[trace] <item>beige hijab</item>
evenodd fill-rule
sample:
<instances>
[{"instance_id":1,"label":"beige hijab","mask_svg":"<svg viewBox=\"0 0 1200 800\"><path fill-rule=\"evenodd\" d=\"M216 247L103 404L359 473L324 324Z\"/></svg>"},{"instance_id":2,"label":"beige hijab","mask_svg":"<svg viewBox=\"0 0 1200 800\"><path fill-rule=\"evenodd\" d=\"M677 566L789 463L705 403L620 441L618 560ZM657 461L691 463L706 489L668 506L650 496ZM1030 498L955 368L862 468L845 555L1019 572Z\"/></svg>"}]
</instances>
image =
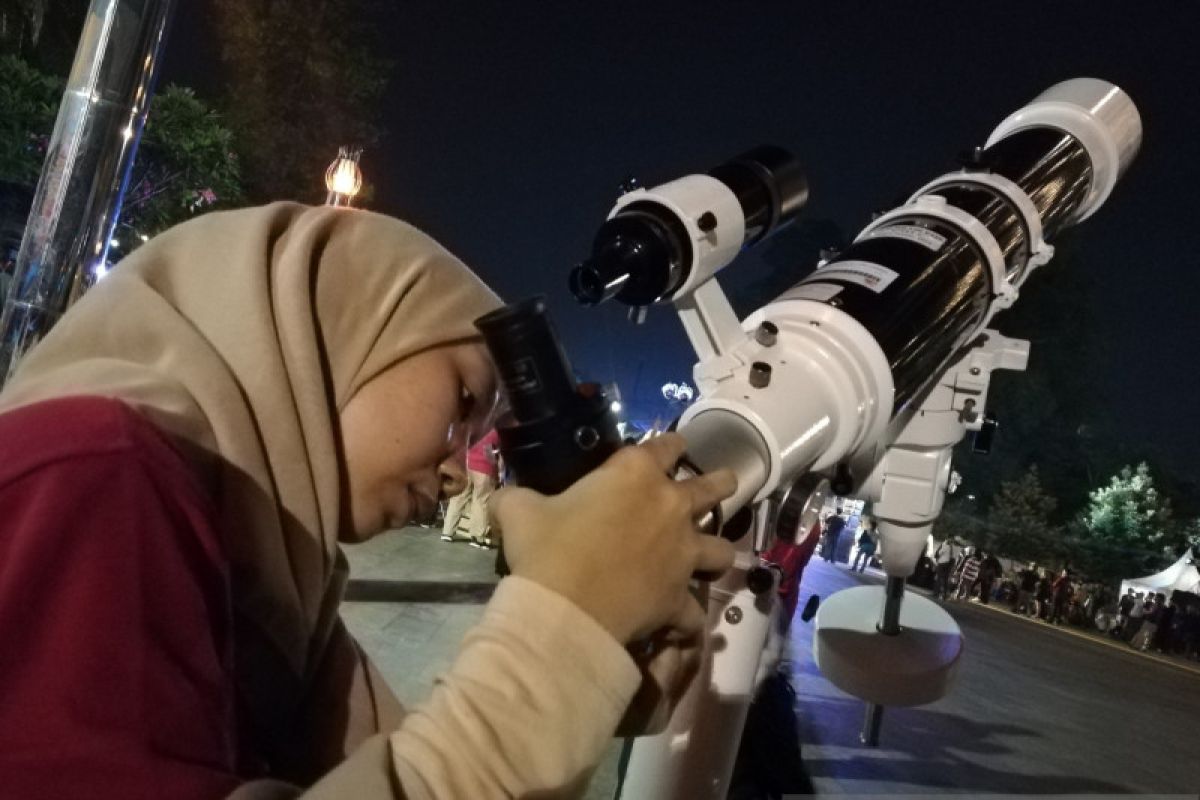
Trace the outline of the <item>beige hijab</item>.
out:
<instances>
[{"instance_id":1,"label":"beige hijab","mask_svg":"<svg viewBox=\"0 0 1200 800\"><path fill-rule=\"evenodd\" d=\"M428 237L403 222L367 212L279 203L264 207L210 214L172 229L137 250L75 305L23 362L0 396L0 410L59 396L89 394L119 398L139 410L176 441L214 494L231 564L242 692L256 708L257 726L287 726L286 716L307 696L336 624L344 574L337 548L341 501L336 415L360 386L399 360L430 347L475 337L472 320L499 305L498 299L462 263Z\"/></svg>"}]
</instances>

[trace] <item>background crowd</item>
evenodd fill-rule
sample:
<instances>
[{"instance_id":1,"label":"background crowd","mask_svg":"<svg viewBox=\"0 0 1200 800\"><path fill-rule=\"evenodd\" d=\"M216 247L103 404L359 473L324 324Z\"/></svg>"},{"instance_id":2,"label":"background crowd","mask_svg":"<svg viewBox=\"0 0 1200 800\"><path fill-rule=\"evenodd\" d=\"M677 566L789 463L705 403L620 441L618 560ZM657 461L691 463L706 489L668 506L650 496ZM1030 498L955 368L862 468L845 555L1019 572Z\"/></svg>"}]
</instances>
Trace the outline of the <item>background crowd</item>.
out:
<instances>
[{"instance_id":1,"label":"background crowd","mask_svg":"<svg viewBox=\"0 0 1200 800\"><path fill-rule=\"evenodd\" d=\"M1121 597L1109 587L1074 574L1067 568L1053 570L1033 564L1014 564L1006 568L1001 559L978 548L961 546L955 539L946 539L935 548L932 557L933 590L937 598L948 601L1004 604L1015 613L1055 625L1071 625L1104 633L1137 649L1200 660L1200 603L1194 601L1194 596L1177 591L1170 598L1163 593L1139 592L1131 588Z\"/></svg>"}]
</instances>

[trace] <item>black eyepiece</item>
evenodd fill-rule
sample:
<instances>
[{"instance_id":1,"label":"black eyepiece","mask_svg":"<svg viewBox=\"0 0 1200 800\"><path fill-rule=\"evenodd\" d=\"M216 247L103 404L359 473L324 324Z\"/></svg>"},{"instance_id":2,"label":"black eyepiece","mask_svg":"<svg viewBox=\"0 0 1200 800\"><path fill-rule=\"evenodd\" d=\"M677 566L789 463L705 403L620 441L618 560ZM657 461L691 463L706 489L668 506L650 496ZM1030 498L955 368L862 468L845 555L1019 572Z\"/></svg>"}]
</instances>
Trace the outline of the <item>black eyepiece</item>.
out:
<instances>
[{"instance_id":1,"label":"black eyepiece","mask_svg":"<svg viewBox=\"0 0 1200 800\"><path fill-rule=\"evenodd\" d=\"M537 296L502 308L481 317L475 321L495 362L516 423L532 422L555 415L573 402L576 394L576 383L566 356L547 316L544 297Z\"/></svg>"}]
</instances>

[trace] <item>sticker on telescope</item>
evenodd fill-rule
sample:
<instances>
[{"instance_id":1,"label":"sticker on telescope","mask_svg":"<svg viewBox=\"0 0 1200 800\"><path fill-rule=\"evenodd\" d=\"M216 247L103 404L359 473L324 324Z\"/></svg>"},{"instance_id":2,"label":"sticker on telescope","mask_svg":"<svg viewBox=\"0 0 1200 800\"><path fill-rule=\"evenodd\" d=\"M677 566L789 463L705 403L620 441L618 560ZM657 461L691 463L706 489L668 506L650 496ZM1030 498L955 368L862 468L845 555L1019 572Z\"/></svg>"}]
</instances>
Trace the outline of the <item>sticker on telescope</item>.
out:
<instances>
[{"instance_id":1,"label":"sticker on telescope","mask_svg":"<svg viewBox=\"0 0 1200 800\"><path fill-rule=\"evenodd\" d=\"M845 261L832 262L816 270L812 275L821 280L836 280L860 285L877 293L881 293L898 277L898 273L880 265L865 261L849 260Z\"/></svg>"},{"instance_id":2,"label":"sticker on telescope","mask_svg":"<svg viewBox=\"0 0 1200 800\"><path fill-rule=\"evenodd\" d=\"M941 249L947 238L927 228L914 225L889 225L884 227L871 231L861 238L867 239L876 238L900 238L923 246L935 252Z\"/></svg>"},{"instance_id":3,"label":"sticker on telescope","mask_svg":"<svg viewBox=\"0 0 1200 800\"><path fill-rule=\"evenodd\" d=\"M844 287L835 284L821 283L814 282L797 285L782 296L779 300L796 300L800 299L826 302L830 300L842 291Z\"/></svg>"}]
</instances>

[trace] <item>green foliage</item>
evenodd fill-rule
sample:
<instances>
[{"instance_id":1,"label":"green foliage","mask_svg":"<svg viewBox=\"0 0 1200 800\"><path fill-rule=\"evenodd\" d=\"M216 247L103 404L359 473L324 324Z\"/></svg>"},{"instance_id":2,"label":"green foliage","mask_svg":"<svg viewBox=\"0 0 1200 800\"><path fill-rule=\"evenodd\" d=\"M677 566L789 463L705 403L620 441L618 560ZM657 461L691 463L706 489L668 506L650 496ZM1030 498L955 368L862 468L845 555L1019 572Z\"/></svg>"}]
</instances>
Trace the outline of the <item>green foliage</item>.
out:
<instances>
[{"instance_id":1,"label":"green foliage","mask_svg":"<svg viewBox=\"0 0 1200 800\"><path fill-rule=\"evenodd\" d=\"M1148 465L1142 462L1135 469L1125 465L1107 484L1089 493L1089 502L1072 536L1075 552L1084 571L1105 581L1148 574L1162 569L1178 557L1180 546L1184 541L1185 526L1173 522L1170 504L1155 487Z\"/></svg>"},{"instance_id":2,"label":"green foliage","mask_svg":"<svg viewBox=\"0 0 1200 800\"><path fill-rule=\"evenodd\" d=\"M992 544L987 524L978 515L978 510L975 501L969 500L961 493L947 498L941 514L935 521L932 530L932 534L935 540L940 541L953 537L961 542L987 548Z\"/></svg>"},{"instance_id":3,"label":"green foliage","mask_svg":"<svg viewBox=\"0 0 1200 800\"><path fill-rule=\"evenodd\" d=\"M237 134L238 151L244 156L243 175L248 198L256 203L285 198L317 202L325 198L324 173L341 145L371 146L382 134L374 122L391 65L376 55L384 46L376 41L383 26L371 24L387 11L380 0L297 0L287 3L241 0L215 0L215 18L226 75L228 115Z\"/></svg>"},{"instance_id":4,"label":"green foliage","mask_svg":"<svg viewBox=\"0 0 1200 800\"><path fill-rule=\"evenodd\" d=\"M119 228L126 253L141 242L135 234L149 236L206 210L239 203L242 198L238 160L233 147L233 135L217 115L189 89L172 85L152 98L150 113L139 146L125 197ZM39 71L19 57L0 56L0 180L32 188L36 185L64 88L63 81Z\"/></svg>"},{"instance_id":5,"label":"green foliage","mask_svg":"<svg viewBox=\"0 0 1200 800\"><path fill-rule=\"evenodd\" d=\"M0 56L0 180L30 186L36 184L63 92L63 81L39 71L20 58L12 55Z\"/></svg>"},{"instance_id":6,"label":"green foliage","mask_svg":"<svg viewBox=\"0 0 1200 800\"><path fill-rule=\"evenodd\" d=\"M1057 505L1056 499L1047 493L1041 483L1038 470L1035 464L1016 480L1002 482L1000 489L993 501L988 517L990 547L1006 557L1047 564L1061 556L1061 531L1050 523L1050 517Z\"/></svg>"},{"instance_id":7,"label":"green foliage","mask_svg":"<svg viewBox=\"0 0 1200 800\"><path fill-rule=\"evenodd\" d=\"M185 87L171 86L154 97L126 194L121 223L123 227L149 236L210 208L238 204L242 195L238 159L233 148L233 135L217 115Z\"/></svg>"}]
</instances>

